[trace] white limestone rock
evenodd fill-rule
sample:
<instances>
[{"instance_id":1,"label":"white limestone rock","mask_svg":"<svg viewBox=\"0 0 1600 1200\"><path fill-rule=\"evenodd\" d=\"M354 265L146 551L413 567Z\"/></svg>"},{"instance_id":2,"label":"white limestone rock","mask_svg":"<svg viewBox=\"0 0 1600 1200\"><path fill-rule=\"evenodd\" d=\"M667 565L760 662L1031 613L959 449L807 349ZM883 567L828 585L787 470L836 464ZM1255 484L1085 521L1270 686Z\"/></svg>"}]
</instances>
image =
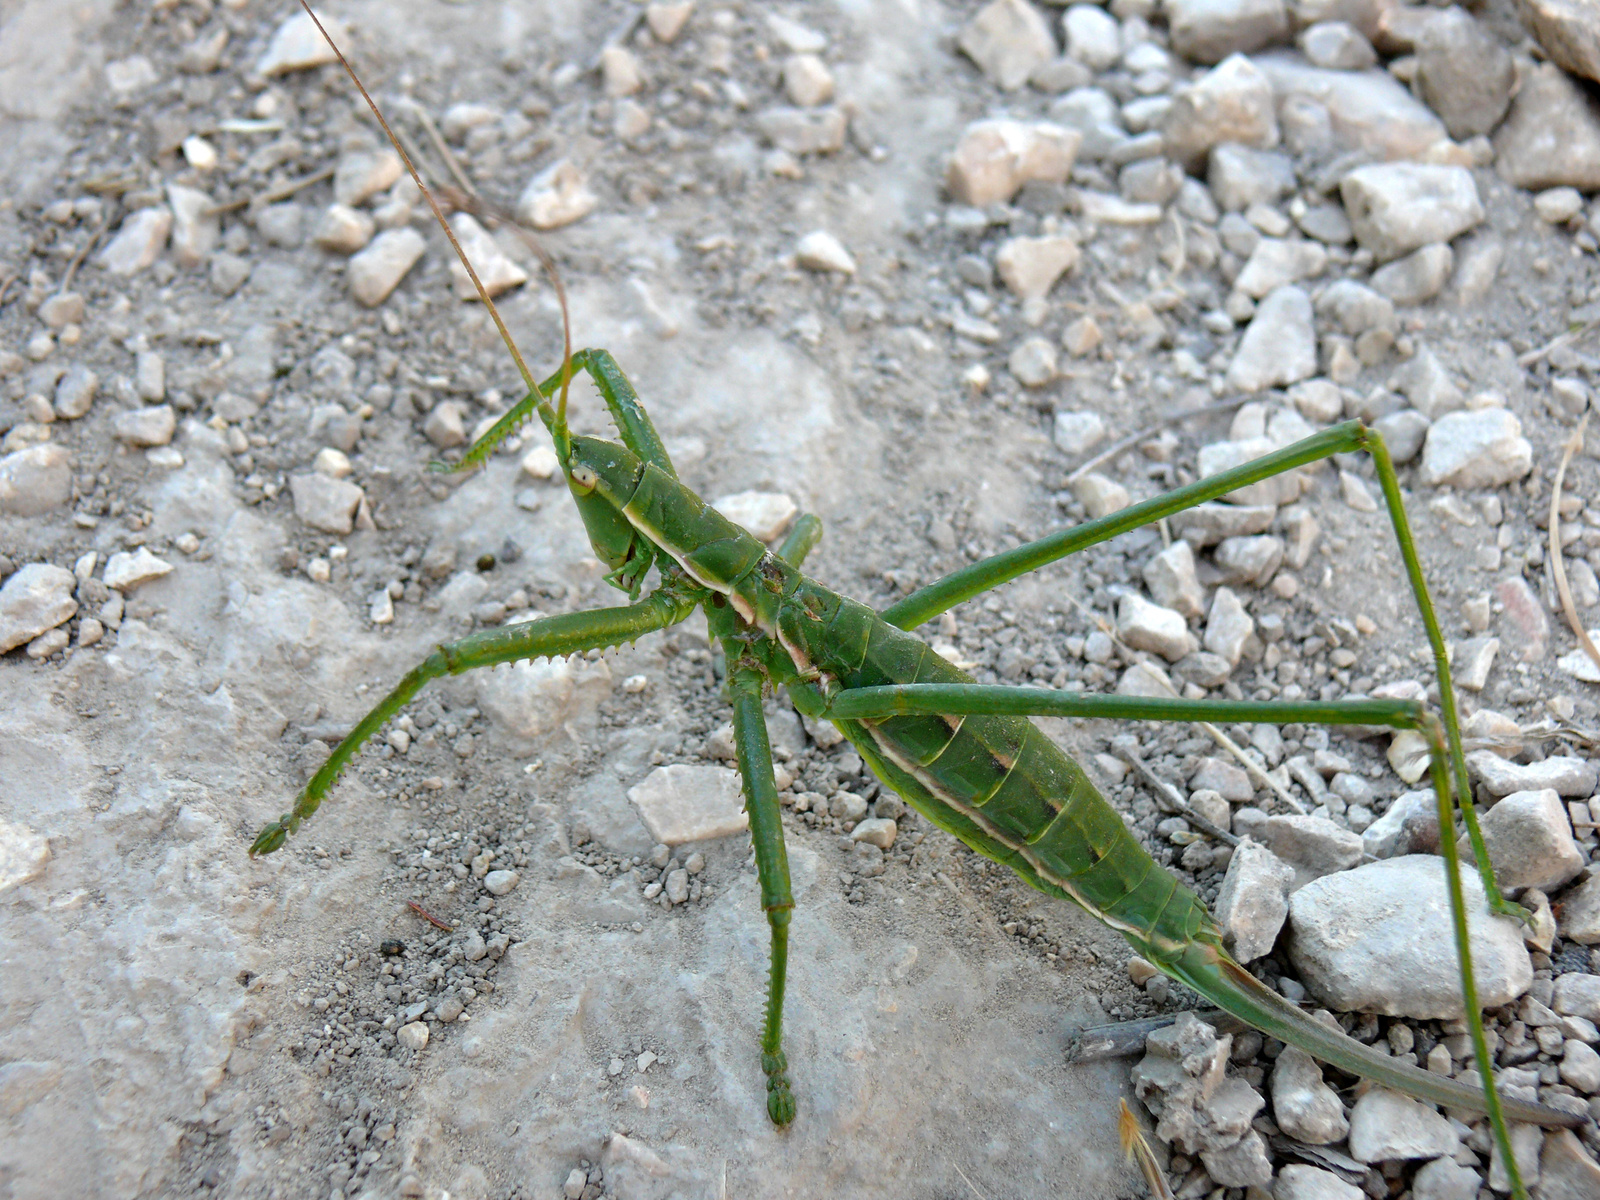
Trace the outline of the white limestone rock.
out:
<instances>
[{"instance_id":1,"label":"white limestone rock","mask_svg":"<svg viewBox=\"0 0 1600 1200\"><path fill-rule=\"evenodd\" d=\"M1331 1008L1428 1019L1460 1017L1462 1008L1442 859L1424 854L1378 861L1311 881L1292 895L1290 905L1290 957L1308 988ZM1519 997L1532 982L1532 967L1518 927L1509 920L1487 915L1481 884L1469 870L1462 877L1474 961L1478 972L1480 997L1485 1007L1495 1007Z\"/></svg>"}]
</instances>

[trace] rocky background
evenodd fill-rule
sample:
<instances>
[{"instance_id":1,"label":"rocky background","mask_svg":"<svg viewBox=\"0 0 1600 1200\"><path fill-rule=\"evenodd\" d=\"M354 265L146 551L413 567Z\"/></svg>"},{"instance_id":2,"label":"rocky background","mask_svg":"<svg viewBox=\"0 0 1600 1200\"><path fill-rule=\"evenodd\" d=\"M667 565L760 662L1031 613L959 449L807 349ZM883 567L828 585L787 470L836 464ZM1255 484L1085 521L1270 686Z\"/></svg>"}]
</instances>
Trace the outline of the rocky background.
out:
<instances>
[{"instance_id":1,"label":"rocky background","mask_svg":"<svg viewBox=\"0 0 1600 1200\"><path fill-rule=\"evenodd\" d=\"M325 808L280 854L252 863L244 850L360 715L438 641L512 620L612 603L536 428L469 477L431 475L521 394L509 359L410 181L294 6L257 0L12 1L0 15L0 823L0 1195L320 1197L1143 1196L1115 1138L1118 1097L1135 1093L1180 1197L1460 1200L1507 1191L1483 1124L1360 1085L1256 1033L1221 1034L1187 1011L1127 1063L1072 1061L1073 1027L1186 1011L1195 1004L1095 922L1042 899L904 810L831 730L769 706L797 894L787 1031L800 1117L783 1133L766 1122L757 1054L767 939L737 797L717 656L697 621L614 654L485 671L433 686L360 757ZM1352 415L1377 425L1393 450L1460 687L1477 797L1500 883L1529 909L1528 927L1475 917L1481 983L1504 1087L1578 1113L1600 1095L1595 664L1563 619L1555 544L1580 627L1600 619L1600 440L1574 434L1600 376L1598 10L1584 2L1412 8L1384 0L1183 0L616 4L344 0L326 14L431 179L480 194L542 232L570 291L576 344L608 347L634 378L687 482L764 537L813 510L829 530L809 567L827 584L879 606L964 563L1246 460ZM1207 896L1257 974L1381 1051L1470 1078L1425 761L1414 736L1296 726L1167 727L1049 722L1157 856ZM1369 461L1342 455L1096 548L933 621L922 633L981 680L1194 697L1436 697L1428 653ZM559 309L527 246L488 209L452 218L537 374L560 361ZM1544 1200L1600 1196L1594 1125L1580 1135L1517 1131L1523 1173ZM578 385L574 425L601 432L604 408Z\"/></svg>"}]
</instances>

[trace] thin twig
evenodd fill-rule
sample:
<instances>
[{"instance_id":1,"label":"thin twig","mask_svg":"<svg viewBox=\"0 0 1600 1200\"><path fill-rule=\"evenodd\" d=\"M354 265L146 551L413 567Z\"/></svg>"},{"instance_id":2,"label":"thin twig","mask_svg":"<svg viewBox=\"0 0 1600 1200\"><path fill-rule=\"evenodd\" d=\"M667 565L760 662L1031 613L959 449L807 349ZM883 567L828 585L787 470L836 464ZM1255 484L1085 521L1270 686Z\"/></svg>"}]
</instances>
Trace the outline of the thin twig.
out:
<instances>
[{"instance_id":1,"label":"thin twig","mask_svg":"<svg viewBox=\"0 0 1600 1200\"><path fill-rule=\"evenodd\" d=\"M1173 785L1156 774L1133 749L1123 749L1118 752L1138 774L1166 798L1166 804L1160 805L1212 836L1233 846L1239 845L1241 839L1217 825L1193 810Z\"/></svg>"},{"instance_id":2,"label":"thin twig","mask_svg":"<svg viewBox=\"0 0 1600 1200\"><path fill-rule=\"evenodd\" d=\"M979 1198L979 1200L987 1200L986 1196L966 1174L957 1162L951 1162L962 1178Z\"/></svg>"},{"instance_id":3,"label":"thin twig","mask_svg":"<svg viewBox=\"0 0 1600 1200\"><path fill-rule=\"evenodd\" d=\"M1253 398L1247 396L1241 396L1168 416L1114 443L1110 447L1089 459L1071 472L1065 480L1069 487L1084 475L1147 438L1170 426L1194 418L1237 409Z\"/></svg>"},{"instance_id":4,"label":"thin twig","mask_svg":"<svg viewBox=\"0 0 1600 1200\"><path fill-rule=\"evenodd\" d=\"M1519 355L1517 359L1519 366L1526 368L1536 363L1554 351L1600 328L1600 318L1589 322L1575 329L1570 329L1552 339L1543 346Z\"/></svg>"},{"instance_id":5,"label":"thin twig","mask_svg":"<svg viewBox=\"0 0 1600 1200\"><path fill-rule=\"evenodd\" d=\"M453 932L454 927L441 920L433 915L416 902L407 900L408 907L417 914L434 926L446 932Z\"/></svg>"},{"instance_id":6,"label":"thin twig","mask_svg":"<svg viewBox=\"0 0 1600 1200\"><path fill-rule=\"evenodd\" d=\"M207 215L219 215L242 210L246 208L274 203L287 199L304 189L333 178L335 167L328 167L311 175L277 186L257 195L219 205L210 206L205 211Z\"/></svg>"},{"instance_id":7,"label":"thin twig","mask_svg":"<svg viewBox=\"0 0 1600 1200\"><path fill-rule=\"evenodd\" d=\"M109 225L109 214L105 214L86 243L73 257L68 266L57 294L66 294L78 270L89 254L98 243Z\"/></svg>"},{"instance_id":8,"label":"thin twig","mask_svg":"<svg viewBox=\"0 0 1600 1200\"><path fill-rule=\"evenodd\" d=\"M1560 527L1560 504L1565 473L1574 454L1582 447L1589 414L1586 410L1579 423L1563 445L1562 455L1553 480L1549 519L1549 550L1554 581L1564 615L1580 645L1593 663L1600 669L1600 653L1581 623L1569 588L1563 560Z\"/></svg>"}]
</instances>

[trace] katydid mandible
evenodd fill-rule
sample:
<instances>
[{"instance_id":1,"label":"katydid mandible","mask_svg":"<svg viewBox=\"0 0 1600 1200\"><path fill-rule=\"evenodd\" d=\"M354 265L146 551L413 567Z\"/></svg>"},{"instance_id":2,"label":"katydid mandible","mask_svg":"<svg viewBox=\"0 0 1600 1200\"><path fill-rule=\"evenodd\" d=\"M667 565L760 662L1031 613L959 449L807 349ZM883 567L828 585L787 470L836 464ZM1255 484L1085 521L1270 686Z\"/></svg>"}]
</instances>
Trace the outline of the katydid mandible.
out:
<instances>
[{"instance_id":1,"label":"katydid mandible","mask_svg":"<svg viewBox=\"0 0 1600 1200\"><path fill-rule=\"evenodd\" d=\"M775 553L683 486L641 401L609 352L567 350L560 370L536 383L466 257L460 256L520 369L528 394L471 447L456 470L480 464L499 443L536 414L545 426L593 549L629 605L550 617L483 631L438 647L361 720L309 781L291 810L262 830L249 853L272 853L314 813L357 750L433 679L501 663L608 649L678 623L699 607L725 653L736 751L771 942L768 1000L760 1053L770 1119L782 1127L797 1116L781 1034L792 896L762 694L783 685L800 712L833 722L879 779L927 819L1046 894L1071 901L1115 929L1148 961L1238 1018L1343 1070L1437 1103L1489 1115L1518 1196L1522 1195L1504 1119L1554 1126L1578 1126L1582 1119L1532 1103L1498 1098L1491 1070L1482 1070L1482 1089L1393 1060L1319 1023L1254 978L1226 951L1223 934L1198 897L1148 855L1082 770L1029 720L1029 716L1378 725L1420 731L1427 741L1442 830L1452 830L1457 799L1492 908L1518 915L1496 889L1473 811L1444 644L1415 550L1394 467L1379 434L1351 420L1253 462L973 564L877 613L805 577L802 562L821 534L820 521L805 515ZM1301 466L1351 451L1370 453L1432 651L1441 692L1438 715L1416 702L1368 700L1280 703L1139 698L979 685L909 631L965 600L1087 547ZM1471 967L1455 837L1442 837L1467 1018L1479 1064L1490 1064ZM620 443L572 434L567 423L567 387L576 370L590 374L619 432ZM417 178L442 227L450 233L431 195ZM660 584L640 598L652 568Z\"/></svg>"}]
</instances>

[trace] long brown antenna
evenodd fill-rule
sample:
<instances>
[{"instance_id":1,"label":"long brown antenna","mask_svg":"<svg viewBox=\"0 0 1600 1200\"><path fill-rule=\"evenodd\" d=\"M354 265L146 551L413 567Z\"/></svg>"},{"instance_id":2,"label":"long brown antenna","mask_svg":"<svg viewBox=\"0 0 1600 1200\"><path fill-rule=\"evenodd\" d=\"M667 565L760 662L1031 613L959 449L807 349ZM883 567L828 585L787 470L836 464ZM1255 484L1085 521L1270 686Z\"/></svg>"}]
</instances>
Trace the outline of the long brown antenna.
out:
<instances>
[{"instance_id":1,"label":"long brown antenna","mask_svg":"<svg viewBox=\"0 0 1600 1200\"><path fill-rule=\"evenodd\" d=\"M306 0L299 0L301 7L314 24L359 92L409 173L466 271L498 330L530 392L538 396L538 386L524 359L487 290L449 225L432 192L422 179L411 158L344 54ZM554 285L561 308L564 346L561 395L557 415L557 427L565 431L568 387L571 375L571 348L570 315L564 286L554 261L537 239L519 227L518 231L535 254Z\"/></svg>"}]
</instances>

